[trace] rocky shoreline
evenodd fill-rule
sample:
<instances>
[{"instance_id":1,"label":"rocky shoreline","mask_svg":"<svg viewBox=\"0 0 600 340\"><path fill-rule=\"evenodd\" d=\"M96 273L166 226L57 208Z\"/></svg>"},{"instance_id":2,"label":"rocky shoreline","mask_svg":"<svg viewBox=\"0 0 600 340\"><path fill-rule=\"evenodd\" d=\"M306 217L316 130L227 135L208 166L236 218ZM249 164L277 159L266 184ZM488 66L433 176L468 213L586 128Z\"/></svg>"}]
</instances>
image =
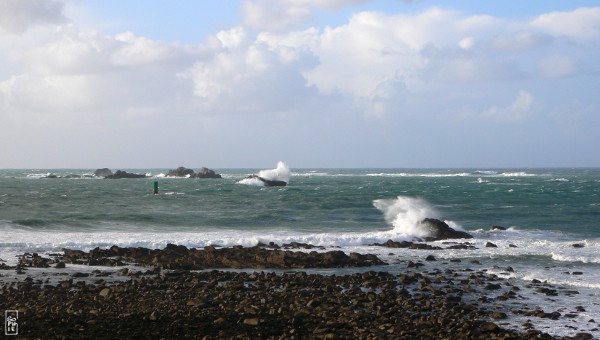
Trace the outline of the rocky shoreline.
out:
<instances>
[{"instance_id":1,"label":"rocky shoreline","mask_svg":"<svg viewBox=\"0 0 600 340\"><path fill-rule=\"evenodd\" d=\"M560 291L539 281L525 287L518 287L485 270L454 270L437 261L435 266L407 261L405 272L398 274L381 271L386 264L374 255L346 254L340 251L313 250L314 246L299 243L279 246L272 243L248 248L241 247L192 249L172 244L161 250L114 247L86 252L66 249L63 253L45 257L34 254L25 254L14 269L25 279L3 284L0 290L0 306L19 311L19 336L29 338L129 338L133 337L196 338L290 338L301 339L373 338L528 339L550 339L554 337L534 329L535 318L556 319L567 316L557 312L524 307L512 312L532 318L524 331L505 328L501 322L508 316L498 307L504 301L518 298L522 289L536 289L542 294L573 294L578 293ZM73 272L56 283L28 275L32 268L51 268L57 272L82 265L93 266L98 269L91 272ZM302 270L309 268L358 267L374 268L344 275L309 274ZM591 333L580 332L572 338L592 339ZM110 283L110 276L124 276L120 281ZM245 271L228 271L221 268L245 268ZM575 313L582 308L573 307Z\"/></svg>"}]
</instances>

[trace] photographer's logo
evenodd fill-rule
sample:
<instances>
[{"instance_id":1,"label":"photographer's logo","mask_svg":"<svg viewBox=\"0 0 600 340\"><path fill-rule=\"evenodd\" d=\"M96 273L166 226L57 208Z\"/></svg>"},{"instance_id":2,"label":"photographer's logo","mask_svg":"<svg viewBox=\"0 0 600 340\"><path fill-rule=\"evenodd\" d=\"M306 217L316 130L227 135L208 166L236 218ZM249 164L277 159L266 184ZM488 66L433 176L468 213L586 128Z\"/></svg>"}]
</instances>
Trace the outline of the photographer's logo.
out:
<instances>
[{"instance_id":1,"label":"photographer's logo","mask_svg":"<svg viewBox=\"0 0 600 340\"><path fill-rule=\"evenodd\" d=\"M18 335L18 311L16 310L5 310L5 335Z\"/></svg>"}]
</instances>

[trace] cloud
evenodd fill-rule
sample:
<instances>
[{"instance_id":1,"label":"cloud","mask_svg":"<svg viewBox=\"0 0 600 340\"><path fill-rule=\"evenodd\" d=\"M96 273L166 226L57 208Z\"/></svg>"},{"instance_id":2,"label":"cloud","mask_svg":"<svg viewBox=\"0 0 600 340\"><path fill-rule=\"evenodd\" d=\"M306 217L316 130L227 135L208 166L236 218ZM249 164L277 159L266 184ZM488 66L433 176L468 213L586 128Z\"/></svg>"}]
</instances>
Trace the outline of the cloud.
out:
<instances>
[{"instance_id":1,"label":"cloud","mask_svg":"<svg viewBox=\"0 0 600 340\"><path fill-rule=\"evenodd\" d=\"M600 39L600 8L597 7L593 8L579 8L569 12L554 12L543 14L534 19L530 23L531 26L542 31L556 36L572 38L577 40L584 41L596 40Z\"/></svg>"},{"instance_id":2,"label":"cloud","mask_svg":"<svg viewBox=\"0 0 600 340\"><path fill-rule=\"evenodd\" d=\"M94 150L102 150L108 137L112 148L148 148L145 143L171 156L164 139L188 146L211 137L223 150L212 153L212 160L220 161L226 151L234 152L250 141L258 149L275 139L279 142L269 153L292 151L310 157L315 148L327 150L326 161L339 153L350 166L360 158L351 152L338 153L350 144L357 150L385 149L400 143L412 143L431 131L450 138L459 133L467 144L479 135L499 133L489 127L535 128L544 115L536 115L542 103L548 107L561 107L561 101L580 99L584 107L597 108L598 75L595 61L600 57L593 33L592 10L553 13L525 22L434 7L412 14L397 14L374 11L354 12L344 24L317 27L307 26L316 10L334 11L357 2L351 1L281 1L262 0L243 3L244 21L223 29L196 44L182 45L127 31L111 35L71 23L34 20L19 30L20 34L0 34L0 142L8 143L22 132L32 136L21 148L21 154L44 156L36 149L51 139L56 148L94 140ZM578 12L588 33L574 29L551 30L546 22L559 23ZM295 142L308 135L313 137L304 147ZM18 159L12 153L0 159ZM252 156L245 153L241 159L250 161ZM198 151L190 146L188 155ZM278 5L270 13L269 4ZM342 137L357 134L360 138Z\"/></svg>"},{"instance_id":3,"label":"cloud","mask_svg":"<svg viewBox=\"0 0 600 340\"><path fill-rule=\"evenodd\" d=\"M521 90L513 103L507 106L503 107L494 106L484 111L482 115L486 118L502 122L516 122L521 121L528 117L532 114L532 107L534 103L534 98L528 91Z\"/></svg>"},{"instance_id":4,"label":"cloud","mask_svg":"<svg viewBox=\"0 0 600 340\"><path fill-rule=\"evenodd\" d=\"M2 31L16 34L25 32L29 28L36 25L61 23L66 21L63 12L64 7L63 3L55 0L4 0L0 2L0 34Z\"/></svg>"}]
</instances>

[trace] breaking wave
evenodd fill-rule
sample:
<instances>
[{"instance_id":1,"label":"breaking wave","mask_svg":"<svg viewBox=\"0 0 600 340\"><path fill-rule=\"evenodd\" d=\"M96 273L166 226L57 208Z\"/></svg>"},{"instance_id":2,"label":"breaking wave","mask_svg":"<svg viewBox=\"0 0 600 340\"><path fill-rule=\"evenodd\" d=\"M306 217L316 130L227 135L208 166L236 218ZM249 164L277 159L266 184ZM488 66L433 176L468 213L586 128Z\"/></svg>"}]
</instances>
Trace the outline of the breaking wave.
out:
<instances>
[{"instance_id":1,"label":"breaking wave","mask_svg":"<svg viewBox=\"0 0 600 340\"><path fill-rule=\"evenodd\" d=\"M279 161L275 169L268 169L259 171L258 176L264 179L271 181L282 181L288 183L291 176L291 172L288 166L283 162ZM250 178L244 178L237 183L241 184L257 186L263 186L265 185L263 181L256 177Z\"/></svg>"}]
</instances>

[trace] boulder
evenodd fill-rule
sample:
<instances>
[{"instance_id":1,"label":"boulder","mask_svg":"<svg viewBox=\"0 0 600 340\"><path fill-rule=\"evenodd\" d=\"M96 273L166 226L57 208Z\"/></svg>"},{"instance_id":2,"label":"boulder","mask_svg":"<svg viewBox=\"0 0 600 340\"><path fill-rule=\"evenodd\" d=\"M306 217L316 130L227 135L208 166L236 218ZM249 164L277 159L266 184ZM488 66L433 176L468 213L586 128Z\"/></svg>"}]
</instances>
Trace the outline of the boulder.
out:
<instances>
[{"instance_id":1,"label":"boulder","mask_svg":"<svg viewBox=\"0 0 600 340\"><path fill-rule=\"evenodd\" d=\"M113 174L113 173L110 169L106 168L101 168L103 169L97 169L94 173L95 176L98 177L103 177L112 176Z\"/></svg>"},{"instance_id":2,"label":"boulder","mask_svg":"<svg viewBox=\"0 0 600 340\"><path fill-rule=\"evenodd\" d=\"M450 239L469 239L474 237L466 232L461 231L457 231L452 228L444 222L437 219L429 218L424 218L420 223L421 226L425 228L430 236L425 238L426 241L432 241Z\"/></svg>"},{"instance_id":3,"label":"boulder","mask_svg":"<svg viewBox=\"0 0 600 340\"><path fill-rule=\"evenodd\" d=\"M169 170L167 177L191 177L194 175L194 171L191 169L186 168L182 166L181 166L174 170Z\"/></svg>"},{"instance_id":4,"label":"boulder","mask_svg":"<svg viewBox=\"0 0 600 340\"><path fill-rule=\"evenodd\" d=\"M198 173L191 177L198 178L222 178L220 174L214 173L216 172L212 170L205 167L202 167Z\"/></svg>"},{"instance_id":5,"label":"boulder","mask_svg":"<svg viewBox=\"0 0 600 340\"><path fill-rule=\"evenodd\" d=\"M133 178L145 178L146 176L145 174L141 174L129 173L121 170L117 170L113 175L106 176L105 178L110 179L114 179Z\"/></svg>"}]
</instances>

